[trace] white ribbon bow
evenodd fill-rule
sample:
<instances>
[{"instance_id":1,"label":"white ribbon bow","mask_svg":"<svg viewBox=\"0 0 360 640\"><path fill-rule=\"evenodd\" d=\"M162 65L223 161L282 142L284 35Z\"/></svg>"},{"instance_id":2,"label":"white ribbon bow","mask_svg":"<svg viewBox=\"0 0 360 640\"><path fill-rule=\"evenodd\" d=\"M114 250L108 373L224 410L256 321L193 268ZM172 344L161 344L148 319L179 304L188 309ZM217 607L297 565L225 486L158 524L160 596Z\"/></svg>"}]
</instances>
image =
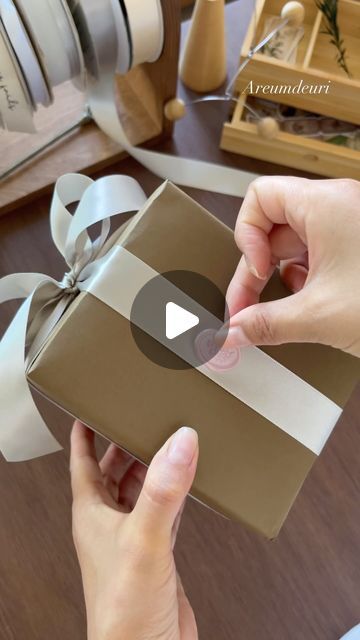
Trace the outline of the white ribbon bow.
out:
<instances>
[{"instance_id":1,"label":"white ribbon bow","mask_svg":"<svg viewBox=\"0 0 360 640\"><path fill-rule=\"evenodd\" d=\"M64 258L69 268L62 281L58 282L47 275L35 273L13 274L0 279L0 303L16 299L25 299L2 339L0 346L0 450L8 461L26 460L58 451L62 448L49 431L35 404L26 379L26 362L30 362L76 295L100 267L103 260L101 253L110 231L110 218L115 215L137 211L144 205L147 199L139 184L132 178L125 176L108 176L95 182L86 176L68 173L57 181L50 212L51 233L55 245ZM87 230L99 221L101 225L100 234L93 242ZM72 216L67 208L70 203L80 202Z\"/></svg>"}]
</instances>

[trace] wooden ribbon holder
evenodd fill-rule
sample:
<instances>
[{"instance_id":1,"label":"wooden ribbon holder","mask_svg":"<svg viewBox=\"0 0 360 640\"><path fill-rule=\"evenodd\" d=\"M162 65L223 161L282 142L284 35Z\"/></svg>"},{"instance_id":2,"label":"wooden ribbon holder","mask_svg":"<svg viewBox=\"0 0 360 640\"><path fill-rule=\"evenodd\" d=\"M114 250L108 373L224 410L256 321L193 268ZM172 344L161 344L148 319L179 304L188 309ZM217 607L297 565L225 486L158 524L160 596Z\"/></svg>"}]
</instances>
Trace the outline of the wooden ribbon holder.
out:
<instances>
[{"instance_id":1,"label":"wooden ribbon holder","mask_svg":"<svg viewBox=\"0 0 360 640\"><path fill-rule=\"evenodd\" d=\"M141 65L133 69L124 77L117 76L117 101L120 119L132 144L141 144L151 140L155 142L171 134L173 124L164 116L164 105L171 99L176 97L180 40L181 12L181 0L162 0L165 29L165 42L162 54L158 61ZM0 184L0 215L30 201L51 190L56 179L65 172L76 172L90 174L118 161L125 155L118 144L106 136L95 124L91 123L79 129L37 157ZM0 172L27 154L32 152L78 119L85 108L85 97L74 88L70 81L56 88L54 105L48 109L40 108L35 117L38 133L33 135L4 132L0 132L1 144Z\"/></svg>"}]
</instances>

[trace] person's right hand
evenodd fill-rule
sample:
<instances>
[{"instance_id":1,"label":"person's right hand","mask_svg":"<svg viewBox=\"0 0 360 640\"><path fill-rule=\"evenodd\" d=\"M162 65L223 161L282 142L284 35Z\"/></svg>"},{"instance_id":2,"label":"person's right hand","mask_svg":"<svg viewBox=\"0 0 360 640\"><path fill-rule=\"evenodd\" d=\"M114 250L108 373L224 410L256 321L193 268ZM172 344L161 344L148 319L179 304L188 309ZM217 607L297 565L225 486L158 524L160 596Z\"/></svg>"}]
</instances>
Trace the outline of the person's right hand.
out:
<instances>
[{"instance_id":1,"label":"person's right hand","mask_svg":"<svg viewBox=\"0 0 360 640\"><path fill-rule=\"evenodd\" d=\"M245 197L236 226L235 239L243 255L228 290L227 297L230 313L230 329L225 346L270 345L294 342L317 342L333 346L360 357L360 183L349 179L315 181L288 177L262 177L252 183ZM259 303L259 296L279 262L283 281L294 294L278 301Z\"/></svg>"}]
</instances>

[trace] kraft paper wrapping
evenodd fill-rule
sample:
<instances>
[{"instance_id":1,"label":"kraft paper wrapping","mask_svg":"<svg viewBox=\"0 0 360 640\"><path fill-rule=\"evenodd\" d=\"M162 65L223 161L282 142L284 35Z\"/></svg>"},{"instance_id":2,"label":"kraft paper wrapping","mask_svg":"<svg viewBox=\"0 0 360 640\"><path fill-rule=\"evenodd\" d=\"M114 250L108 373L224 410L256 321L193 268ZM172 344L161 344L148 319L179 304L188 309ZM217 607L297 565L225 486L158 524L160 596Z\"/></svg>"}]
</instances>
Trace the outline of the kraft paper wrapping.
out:
<instances>
[{"instance_id":1,"label":"kraft paper wrapping","mask_svg":"<svg viewBox=\"0 0 360 640\"><path fill-rule=\"evenodd\" d=\"M316 457L310 450L194 369L176 371L159 367L141 353L133 340L129 322L89 293L81 293L67 311L28 371L28 380L36 389L111 441L116 443L144 462L149 463L154 453L180 425L194 426L199 434L201 456L192 495L220 513L243 522L270 538L277 535L296 496ZM172 184L166 183L127 227L117 242L160 273L178 270L194 271L210 279L225 293L239 259L232 232ZM334 349L317 345L290 345L263 350L343 407L360 375L358 360ZM279 298L287 293L276 275L267 289L265 298ZM223 311L208 300L208 310L221 319ZM153 341L150 336L144 335L144 340Z\"/></svg>"}]
</instances>

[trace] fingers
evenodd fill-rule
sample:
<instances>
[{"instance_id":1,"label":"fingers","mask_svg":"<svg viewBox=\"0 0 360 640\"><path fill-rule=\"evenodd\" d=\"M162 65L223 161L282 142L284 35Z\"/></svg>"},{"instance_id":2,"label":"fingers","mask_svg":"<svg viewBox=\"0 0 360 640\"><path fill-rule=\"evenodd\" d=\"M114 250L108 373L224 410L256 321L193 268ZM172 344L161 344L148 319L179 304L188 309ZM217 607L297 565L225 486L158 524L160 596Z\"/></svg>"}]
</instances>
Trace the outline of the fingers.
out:
<instances>
[{"instance_id":1,"label":"fingers","mask_svg":"<svg viewBox=\"0 0 360 640\"><path fill-rule=\"evenodd\" d=\"M119 483L121 479L125 474L130 465L134 462L134 458L129 454L121 449L116 444L111 444L108 448L101 461L99 466L103 475L110 475Z\"/></svg>"},{"instance_id":2,"label":"fingers","mask_svg":"<svg viewBox=\"0 0 360 640\"><path fill-rule=\"evenodd\" d=\"M256 180L250 185L241 208L235 231L235 239L240 249L243 253L251 273L260 279L266 278L271 267L272 250L269 237L275 225L289 225L302 241L306 245L306 238L303 202L310 181L299 178L294 178L266 176Z\"/></svg>"},{"instance_id":3,"label":"fingers","mask_svg":"<svg viewBox=\"0 0 360 640\"><path fill-rule=\"evenodd\" d=\"M282 260L297 257L306 253L304 217L300 204L301 196L308 185L308 181L301 179L281 177L265 177L254 181L250 186L242 206L236 227L235 236L237 244L243 253L239 266L230 284L227 294L227 301L231 317L243 309L258 302L260 295L270 278L276 265Z\"/></svg>"},{"instance_id":4,"label":"fingers","mask_svg":"<svg viewBox=\"0 0 360 640\"><path fill-rule=\"evenodd\" d=\"M312 342L319 341L318 330L318 324L313 320L314 315L311 311L308 297L303 290L287 298L270 302L253 305L241 311L231 319L226 341L223 348L228 348L255 345L275 345L293 342Z\"/></svg>"},{"instance_id":5,"label":"fingers","mask_svg":"<svg viewBox=\"0 0 360 640\"><path fill-rule=\"evenodd\" d=\"M245 222L241 217L236 226L235 235L235 239L244 256L245 261L248 267L249 272L259 280L265 280L269 272L271 265L271 251L268 234L270 234L272 227L272 222L265 223L266 219L264 215L264 225L266 227L266 231L255 225L249 222Z\"/></svg>"},{"instance_id":6,"label":"fingers","mask_svg":"<svg viewBox=\"0 0 360 640\"><path fill-rule=\"evenodd\" d=\"M271 276L275 268L274 266L269 270L267 279L261 280L256 277L250 272L244 256L241 259L227 291L226 298L230 316L231 317L240 311L240 310L257 303L259 301L259 297Z\"/></svg>"},{"instance_id":7,"label":"fingers","mask_svg":"<svg viewBox=\"0 0 360 640\"><path fill-rule=\"evenodd\" d=\"M101 472L97 461L94 440L94 433L77 420L73 427L71 437L71 452L70 465L72 489L74 501L89 501L98 502L103 500L105 489L103 485Z\"/></svg>"},{"instance_id":8,"label":"fingers","mask_svg":"<svg viewBox=\"0 0 360 640\"><path fill-rule=\"evenodd\" d=\"M119 486L120 482L124 477L129 467L133 464L134 460L128 453L126 453L114 444L111 444L102 459L99 466L103 477L103 483L115 501L118 502L119 496Z\"/></svg>"},{"instance_id":9,"label":"fingers","mask_svg":"<svg viewBox=\"0 0 360 640\"><path fill-rule=\"evenodd\" d=\"M269 236L269 241L271 249L272 258L277 261L287 259L298 258L298 257L306 254L307 250L306 246L296 232L288 225L281 225L275 227L271 232Z\"/></svg>"},{"instance_id":10,"label":"fingers","mask_svg":"<svg viewBox=\"0 0 360 640\"><path fill-rule=\"evenodd\" d=\"M167 537L170 545L172 530L177 516L194 480L198 457L198 438L195 431L187 427L183 427L172 436L155 456L147 473L144 485L133 513L133 517L136 522L136 526L145 534L163 537Z\"/></svg>"},{"instance_id":11,"label":"fingers","mask_svg":"<svg viewBox=\"0 0 360 640\"><path fill-rule=\"evenodd\" d=\"M286 287L293 293L296 293L303 289L309 274L308 265L306 259L299 259L295 260L284 261L281 265L280 270L281 278Z\"/></svg>"},{"instance_id":12,"label":"fingers","mask_svg":"<svg viewBox=\"0 0 360 640\"><path fill-rule=\"evenodd\" d=\"M129 512L133 510L136 504L144 483L147 472L146 466L138 461L134 461L127 471L121 483L118 492L118 501L120 506L125 512Z\"/></svg>"}]
</instances>

